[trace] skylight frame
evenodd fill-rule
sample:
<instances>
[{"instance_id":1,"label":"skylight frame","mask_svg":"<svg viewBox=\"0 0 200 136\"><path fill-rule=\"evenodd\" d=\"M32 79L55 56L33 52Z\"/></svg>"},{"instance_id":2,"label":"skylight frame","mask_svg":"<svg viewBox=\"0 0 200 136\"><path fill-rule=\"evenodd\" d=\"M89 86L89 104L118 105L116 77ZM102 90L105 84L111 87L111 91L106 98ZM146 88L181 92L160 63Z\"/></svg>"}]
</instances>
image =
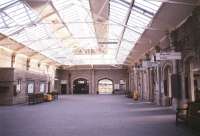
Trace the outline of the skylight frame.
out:
<instances>
[{"instance_id":1,"label":"skylight frame","mask_svg":"<svg viewBox=\"0 0 200 136\"><path fill-rule=\"evenodd\" d=\"M119 46L119 51L116 58L118 61L122 61L124 62L128 56L130 51L132 50L136 42L139 40L143 33L146 29L146 27L148 27L156 13L157 13L162 4L161 2L157 2L159 3L155 11L149 11L143 7L137 7L140 6L136 3L141 2L149 3L147 2L149 1L144 0L135 0L135 2L132 9L127 25L126 27L125 25L125 31L122 39L130 40L129 39L129 35L131 34L138 33L137 29L141 30L139 31L140 35L138 35L135 39L132 44L130 42L130 45L132 45L132 49L131 47L129 51L125 56L127 57L124 57L124 54L120 52L122 51L124 46L124 41L122 41L120 47ZM138 25L134 25L134 23L139 22L141 21L141 17L142 18L147 21L142 23L145 23L142 25L143 24ZM138 12L141 10L143 10L143 12ZM134 16L136 15L140 17L138 17ZM142 3L139 4L142 5ZM151 2L150 5L152 4ZM130 28L132 29L129 29ZM130 31L131 30L133 31ZM127 32L128 31L130 32Z\"/></svg>"}]
</instances>

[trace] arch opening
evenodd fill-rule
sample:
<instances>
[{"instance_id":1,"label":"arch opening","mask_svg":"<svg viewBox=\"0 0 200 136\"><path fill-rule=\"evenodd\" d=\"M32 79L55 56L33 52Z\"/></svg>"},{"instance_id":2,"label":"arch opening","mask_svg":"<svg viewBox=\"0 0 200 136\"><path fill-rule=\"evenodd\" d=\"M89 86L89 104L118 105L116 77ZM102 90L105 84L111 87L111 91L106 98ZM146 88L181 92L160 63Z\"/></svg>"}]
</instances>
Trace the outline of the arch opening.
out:
<instances>
[{"instance_id":1,"label":"arch opening","mask_svg":"<svg viewBox=\"0 0 200 136\"><path fill-rule=\"evenodd\" d=\"M193 57L188 57L186 60L184 66L185 64L185 98L189 100L189 101L195 99L193 98L192 97L192 92L194 88L193 79L194 81L193 70L192 72L193 66L193 61L194 61Z\"/></svg>"},{"instance_id":2,"label":"arch opening","mask_svg":"<svg viewBox=\"0 0 200 136\"><path fill-rule=\"evenodd\" d=\"M197 64L198 63L195 58L191 56L192 57L187 58L185 62L185 93L186 98L190 101L200 101L200 71L195 69L195 64Z\"/></svg>"},{"instance_id":3,"label":"arch opening","mask_svg":"<svg viewBox=\"0 0 200 136\"><path fill-rule=\"evenodd\" d=\"M164 69L164 94L166 101L166 106L171 106L172 104L172 98L173 100L172 91L171 87L172 89L171 83L172 69L173 68L169 65L167 65Z\"/></svg>"},{"instance_id":4,"label":"arch opening","mask_svg":"<svg viewBox=\"0 0 200 136\"><path fill-rule=\"evenodd\" d=\"M98 81L98 94L113 94L113 81L109 79L102 79Z\"/></svg>"},{"instance_id":5,"label":"arch opening","mask_svg":"<svg viewBox=\"0 0 200 136\"><path fill-rule=\"evenodd\" d=\"M81 78L79 78L73 81L73 94L89 94L89 84L87 79Z\"/></svg>"}]
</instances>

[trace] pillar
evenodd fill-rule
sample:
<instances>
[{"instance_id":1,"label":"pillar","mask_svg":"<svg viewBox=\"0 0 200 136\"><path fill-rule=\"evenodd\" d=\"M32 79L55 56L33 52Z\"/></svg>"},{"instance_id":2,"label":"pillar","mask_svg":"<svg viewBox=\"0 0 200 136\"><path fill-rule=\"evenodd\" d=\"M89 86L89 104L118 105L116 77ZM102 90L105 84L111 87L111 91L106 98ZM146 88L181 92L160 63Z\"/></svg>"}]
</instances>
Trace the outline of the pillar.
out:
<instances>
[{"instance_id":1,"label":"pillar","mask_svg":"<svg viewBox=\"0 0 200 136\"><path fill-rule=\"evenodd\" d=\"M15 62L16 54L14 52L11 57L11 67L13 68L15 66Z\"/></svg>"},{"instance_id":2,"label":"pillar","mask_svg":"<svg viewBox=\"0 0 200 136\"><path fill-rule=\"evenodd\" d=\"M89 93L93 94L96 94L97 93L95 87L95 80L94 75L95 77L94 73L95 75L95 70L93 69L91 69L91 92Z\"/></svg>"}]
</instances>

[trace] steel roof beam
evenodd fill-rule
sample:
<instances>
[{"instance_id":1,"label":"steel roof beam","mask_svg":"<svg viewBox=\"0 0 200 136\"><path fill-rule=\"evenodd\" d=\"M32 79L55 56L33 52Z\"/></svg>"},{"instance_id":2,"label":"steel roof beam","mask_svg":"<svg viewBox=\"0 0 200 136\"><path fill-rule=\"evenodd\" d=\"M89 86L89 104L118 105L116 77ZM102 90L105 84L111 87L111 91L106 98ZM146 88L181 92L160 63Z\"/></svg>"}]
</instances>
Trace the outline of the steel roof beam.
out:
<instances>
[{"instance_id":1,"label":"steel roof beam","mask_svg":"<svg viewBox=\"0 0 200 136\"><path fill-rule=\"evenodd\" d=\"M119 51L123 37L126 29L125 25L126 26L127 26L129 18L131 14L132 8L134 4L135 0L132 0L131 4L130 5L129 10L125 19L125 21L123 25L124 25L123 29L121 33L119 41L118 46L116 53L115 59L117 59Z\"/></svg>"},{"instance_id":2,"label":"steel roof beam","mask_svg":"<svg viewBox=\"0 0 200 136\"><path fill-rule=\"evenodd\" d=\"M198 4L190 2L177 1L173 0L150 0L148 1L153 1L165 3L173 4L182 5L195 6L200 5L200 4Z\"/></svg>"},{"instance_id":3,"label":"steel roof beam","mask_svg":"<svg viewBox=\"0 0 200 136\"><path fill-rule=\"evenodd\" d=\"M154 16L154 13L148 11L138 6L134 5L133 6L133 7L143 11L144 12L149 14L153 16ZM119 0L125 3L126 5L127 3L127 6L125 5L127 8L131 3L128 2L123 0ZM111 1L115 1L116 3L120 3L118 1L114 0Z\"/></svg>"},{"instance_id":4,"label":"steel roof beam","mask_svg":"<svg viewBox=\"0 0 200 136\"><path fill-rule=\"evenodd\" d=\"M61 22L65 27L70 34L72 37L72 35L68 27L62 18L60 14L57 10L53 3L52 2L51 0L50 4L53 9L57 15Z\"/></svg>"}]
</instances>

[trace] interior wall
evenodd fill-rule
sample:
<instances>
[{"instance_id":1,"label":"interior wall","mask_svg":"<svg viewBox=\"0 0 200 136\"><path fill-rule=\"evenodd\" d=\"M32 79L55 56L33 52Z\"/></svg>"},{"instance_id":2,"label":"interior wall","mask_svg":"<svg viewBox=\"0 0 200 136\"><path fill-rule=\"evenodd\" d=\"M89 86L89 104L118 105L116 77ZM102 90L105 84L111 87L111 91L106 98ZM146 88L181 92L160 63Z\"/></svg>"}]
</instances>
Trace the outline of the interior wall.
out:
<instances>
[{"instance_id":1,"label":"interior wall","mask_svg":"<svg viewBox=\"0 0 200 136\"><path fill-rule=\"evenodd\" d=\"M24 55L20 54L16 54L13 60L12 58L13 52L4 48L0 48L0 92L0 104L13 104L22 103L26 102L27 98L27 85L28 81L33 81L34 83L34 93L38 93L40 90L40 84L41 82L45 83L45 91L53 91L57 88L54 88L55 74L56 67L52 65L49 65L45 63L39 63L39 61L35 59L30 59L30 63L28 65L27 62L28 57ZM19 79L21 83L20 86L20 91L16 91L16 89ZM4 92L6 86L10 89L6 89L6 92Z\"/></svg>"},{"instance_id":2,"label":"interior wall","mask_svg":"<svg viewBox=\"0 0 200 136\"><path fill-rule=\"evenodd\" d=\"M119 84L120 82L120 80L124 80L126 83L126 90L127 90L129 86L128 81L129 78L128 71L127 69L93 69L75 70L63 70L59 69L58 71L57 69L57 74L56 74L58 79L61 87L62 81L67 81L68 86L67 84L69 91L68 89L68 94L73 93L73 81L79 78L83 78L88 80L89 82L89 93L92 94L96 94L98 89L98 81L102 79L107 78L113 81L114 84ZM60 90L60 87L59 88Z\"/></svg>"},{"instance_id":3,"label":"interior wall","mask_svg":"<svg viewBox=\"0 0 200 136\"><path fill-rule=\"evenodd\" d=\"M129 90L129 74L127 69L111 69L107 70L95 70L95 85L94 87L96 92L98 89L98 81L105 78L112 80L115 87L115 84L119 84L120 82L120 80L124 80L126 83L126 90L122 90L125 91ZM123 93L122 91L121 93Z\"/></svg>"}]
</instances>

